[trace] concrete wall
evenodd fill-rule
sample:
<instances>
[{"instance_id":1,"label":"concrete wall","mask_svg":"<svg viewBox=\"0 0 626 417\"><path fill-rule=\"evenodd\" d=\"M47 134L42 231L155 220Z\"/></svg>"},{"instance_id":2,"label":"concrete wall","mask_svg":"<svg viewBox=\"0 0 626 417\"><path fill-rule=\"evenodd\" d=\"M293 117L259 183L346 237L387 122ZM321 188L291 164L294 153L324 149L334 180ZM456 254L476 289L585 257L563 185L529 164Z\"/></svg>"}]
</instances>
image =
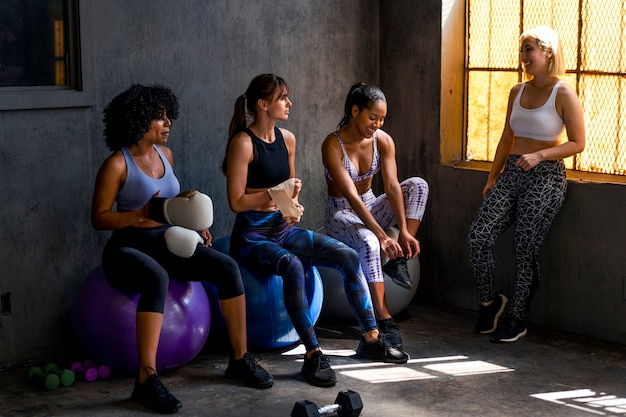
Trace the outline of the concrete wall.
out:
<instances>
[{"instance_id":1,"label":"concrete wall","mask_svg":"<svg viewBox=\"0 0 626 417\"><path fill-rule=\"evenodd\" d=\"M321 228L325 190L320 154L321 139L338 125L347 88L358 79L379 84L388 96L389 113L385 128L397 140L399 176L420 175L430 182L431 196L419 237L422 242L421 277L418 300L475 310L477 301L467 263L466 231L479 204L486 171L455 168L461 141L456 123L462 115L462 67L462 0L381 1L371 0L269 1L203 0L132 2L117 0L81 0L88 15L82 23L88 28L90 96L91 104L79 107L38 110L0 111L0 191L5 200L0 209L0 293L12 293L12 314L0 315L0 367L38 358L68 356L74 347L69 320L73 295L88 271L99 264L100 252L109 234L92 230L88 222L94 176L107 151L102 136L102 109L109 99L135 82L168 84L178 95L182 110L169 138L182 188L198 188L214 198L216 222L211 230L216 238L229 233L233 217L226 204L224 179L218 169L223 154L227 128L235 98L244 91L251 77L263 72L277 72L291 84L290 97L294 103L289 121L281 125L293 131L298 139L297 170L305 185L302 198L306 211L302 226L314 229ZM621 219L626 203L626 190L618 185L571 180L569 195L542 251L544 281L530 311L532 323L625 343L624 282L626 259L623 255L625 227ZM507 290L513 265L506 234L498 250L500 287Z\"/></svg>"},{"instance_id":2,"label":"concrete wall","mask_svg":"<svg viewBox=\"0 0 626 417\"><path fill-rule=\"evenodd\" d=\"M225 198L225 180L219 170L234 102L255 75L271 71L284 77L290 85L290 98L294 103L289 120L281 125L295 132L298 142L297 171L305 186L301 200L306 209L303 225L310 228L321 228L325 193L320 152L321 141L338 123L342 115L343 100L349 86L357 80L378 80L378 0L314 1L259 0L254 2L239 0L129 1L115 0L81 0L88 45L84 58L93 60L92 71L85 75L92 84L92 106L41 110L0 111L0 194L6 198L0 209L0 294L11 293L12 314L0 315L0 366L43 357L59 357L73 347L69 317L74 292L88 271L99 264L101 251L109 233L92 230L89 222L92 188L97 169L108 153L102 134L102 110L109 99L134 83L162 83L177 92L181 107L180 118L174 122L169 142L175 157L175 167L183 188L197 188L210 194L214 200L216 221L211 231L215 238L229 234L233 218Z\"/></svg>"}]
</instances>

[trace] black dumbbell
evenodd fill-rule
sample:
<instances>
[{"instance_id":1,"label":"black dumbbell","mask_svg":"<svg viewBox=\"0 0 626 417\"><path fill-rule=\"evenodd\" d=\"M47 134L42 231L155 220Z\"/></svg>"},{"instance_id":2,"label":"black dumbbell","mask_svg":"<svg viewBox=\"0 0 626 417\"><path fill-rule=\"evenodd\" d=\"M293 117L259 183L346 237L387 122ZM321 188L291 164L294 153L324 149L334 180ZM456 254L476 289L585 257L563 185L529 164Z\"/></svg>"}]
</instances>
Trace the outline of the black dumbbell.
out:
<instances>
[{"instance_id":1,"label":"black dumbbell","mask_svg":"<svg viewBox=\"0 0 626 417\"><path fill-rule=\"evenodd\" d=\"M302 400L295 403L290 417L318 417L328 415L336 412L338 417L355 417L359 416L363 408L363 404L360 396L357 392L350 390L341 390L338 394L334 404L326 405L322 407L318 408L316 404L307 400Z\"/></svg>"}]
</instances>

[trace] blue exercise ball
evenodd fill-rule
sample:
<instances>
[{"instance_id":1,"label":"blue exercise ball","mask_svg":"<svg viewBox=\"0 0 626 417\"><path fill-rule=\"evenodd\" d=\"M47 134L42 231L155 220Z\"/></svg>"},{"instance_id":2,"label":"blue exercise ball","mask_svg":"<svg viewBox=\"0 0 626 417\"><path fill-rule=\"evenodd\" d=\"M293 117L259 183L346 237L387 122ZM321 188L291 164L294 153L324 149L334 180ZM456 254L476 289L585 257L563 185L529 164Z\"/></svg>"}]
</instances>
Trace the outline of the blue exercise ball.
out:
<instances>
[{"instance_id":1,"label":"blue exercise ball","mask_svg":"<svg viewBox=\"0 0 626 417\"><path fill-rule=\"evenodd\" d=\"M259 276L254 274L240 264L240 269L245 289L247 316L247 332L248 346L250 350L272 350L284 348L299 343L300 339L293 325L285 307L283 295L283 279L277 275L265 275ZM305 267L305 289L310 307L310 312L314 322L319 318L322 307L324 294L321 277L316 267ZM225 325L221 313L214 308L218 303L217 289L213 284L205 283L210 302L213 307L213 323L210 339L227 337ZM228 254L230 236L225 236L214 241L212 245L216 250Z\"/></svg>"},{"instance_id":2,"label":"blue exercise ball","mask_svg":"<svg viewBox=\"0 0 626 417\"><path fill-rule=\"evenodd\" d=\"M75 295L71 314L74 333L77 340L91 360L108 365L113 369L123 372L134 373L138 371L138 363L135 320L139 293L127 293L111 285L106 279L103 269L100 265L89 273ZM163 321L156 359L158 371L165 371L181 367L193 359L201 350L209 334L211 323L211 312L207 294L200 282L187 282L171 279L165 303Z\"/></svg>"}]
</instances>

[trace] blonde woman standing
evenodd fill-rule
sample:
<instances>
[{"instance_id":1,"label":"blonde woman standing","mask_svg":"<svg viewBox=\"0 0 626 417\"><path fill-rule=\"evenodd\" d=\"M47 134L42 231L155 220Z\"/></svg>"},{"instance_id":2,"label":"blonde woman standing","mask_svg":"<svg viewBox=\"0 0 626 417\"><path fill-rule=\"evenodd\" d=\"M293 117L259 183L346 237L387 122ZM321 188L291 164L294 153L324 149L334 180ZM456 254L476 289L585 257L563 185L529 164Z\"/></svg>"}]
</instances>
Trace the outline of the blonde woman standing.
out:
<instances>
[{"instance_id":1,"label":"blonde woman standing","mask_svg":"<svg viewBox=\"0 0 626 417\"><path fill-rule=\"evenodd\" d=\"M472 223L469 234L469 249L470 263L480 302L475 332L486 334L493 333L491 343L514 342L527 334L525 323L529 303L537 288L540 278L538 261L540 248L565 198L567 185L566 172L563 159L583 151L585 144L585 131L582 108L575 92L558 78L565 73L565 64L558 34L551 28L542 26L523 32L519 40L520 58L527 81L516 85L511 89L504 130L498 145L492 167L482 192L484 200ZM495 264L493 249L496 239L510 226L514 227L514 245L516 256L516 270L511 301L506 318L498 323L498 319L504 312L508 300L506 295L495 293ZM561 137L564 127L567 133L567 140L563 141Z\"/></svg>"}]
</instances>

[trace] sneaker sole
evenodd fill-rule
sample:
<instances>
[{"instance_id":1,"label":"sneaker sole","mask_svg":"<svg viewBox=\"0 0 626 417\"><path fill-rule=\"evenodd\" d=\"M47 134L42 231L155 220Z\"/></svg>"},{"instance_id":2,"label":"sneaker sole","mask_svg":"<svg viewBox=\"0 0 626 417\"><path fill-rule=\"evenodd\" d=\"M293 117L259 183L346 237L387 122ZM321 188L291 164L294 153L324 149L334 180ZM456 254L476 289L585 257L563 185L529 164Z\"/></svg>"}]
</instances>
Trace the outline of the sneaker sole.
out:
<instances>
[{"instance_id":1,"label":"sneaker sole","mask_svg":"<svg viewBox=\"0 0 626 417\"><path fill-rule=\"evenodd\" d=\"M410 357L406 352L402 352L406 355L404 356L406 357L397 359L393 358L380 358L379 356L369 355L363 355L358 353L355 355L359 358L371 360L378 362L398 364L403 364L407 362L410 358Z\"/></svg>"},{"instance_id":2,"label":"sneaker sole","mask_svg":"<svg viewBox=\"0 0 626 417\"><path fill-rule=\"evenodd\" d=\"M335 385L336 385L336 378L331 379L324 381L311 378L310 378L304 375L306 374L301 374L303 380L311 385L319 387L331 387Z\"/></svg>"},{"instance_id":3,"label":"sneaker sole","mask_svg":"<svg viewBox=\"0 0 626 417\"><path fill-rule=\"evenodd\" d=\"M173 407L168 408L158 407L152 406L145 402L140 398L134 397L131 394L131 401L154 412L162 414L171 414L175 413L182 408L182 403L180 402Z\"/></svg>"},{"instance_id":4,"label":"sneaker sole","mask_svg":"<svg viewBox=\"0 0 626 417\"><path fill-rule=\"evenodd\" d=\"M250 383L235 376L225 373L224 375L227 379L238 382L247 386L258 389L265 389L270 388L273 386L274 382L272 379L271 381L264 383L255 383L257 384Z\"/></svg>"},{"instance_id":5,"label":"sneaker sole","mask_svg":"<svg viewBox=\"0 0 626 417\"><path fill-rule=\"evenodd\" d=\"M491 343L510 343L515 342L521 338L527 335L527 329L524 329L522 332L511 338L503 339L498 339L492 338Z\"/></svg>"},{"instance_id":6,"label":"sneaker sole","mask_svg":"<svg viewBox=\"0 0 626 417\"><path fill-rule=\"evenodd\" d=\"M412 284L403 282L392 278L392 281L399 286L403 288L408 290L412 290L413 289Z\"/></svg>"},{"instance_id":7,"label":"sneaker sole","mask_svg":"<svg viewBox=\"0 0 626 417\"><path fill-rule=\"evenodd\" d=\"M493 326L491 329L479 331L476 333L485 334L490 334L494 332L496 330L499 317L501 316L505 309L507 302L508 304L508 299L505 295L501 294L498 295L503 299L503 301L501 307L496 314L494 318L494 321Z\"/></svg>"}]
</instances>

